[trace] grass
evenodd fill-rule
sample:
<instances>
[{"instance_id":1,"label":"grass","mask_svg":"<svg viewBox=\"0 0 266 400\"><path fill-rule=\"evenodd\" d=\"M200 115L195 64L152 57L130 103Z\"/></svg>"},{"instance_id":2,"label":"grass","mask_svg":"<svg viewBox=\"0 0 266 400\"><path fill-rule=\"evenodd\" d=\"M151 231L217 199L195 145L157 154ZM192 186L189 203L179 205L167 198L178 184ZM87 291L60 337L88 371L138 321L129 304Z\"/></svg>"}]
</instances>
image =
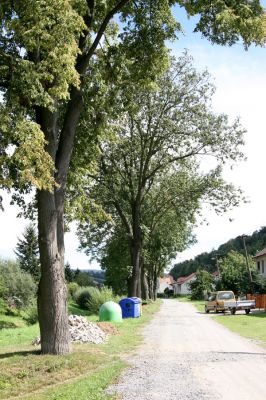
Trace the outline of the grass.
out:
<instances>
[{"instance_id":1,"label":"grass","mask_svg":"<svg viewBox=\"0 0 266 400\"><path fill-rule=\"evenodd\" d=\"M255 340L266 346L266 312L260 313L252 313L248 315L238 314L233 315L215 316L214 319L232 331L238 334L247 338Z\"/></svg>"},{"instance_id":2,"label":"grass","mask_svg":"<svg viewBox=\"0 0 266 400\"><path fill-rule=\"evenodd\" d=\"M227 314L223 315L210 314L214 319L216 321L232 331L244 337L257 341L264 346L266 346L266 312L260 312L258 313L252 313L248 315L239 314L231 315ZM184 302L188 302L192 304L196 307L199 312L204 312L204 301L198 300L191 300L188 296L177 298L178 301Z\"/></svg>"},{"instance_id":3,"label":"grass","mask_svg":"<svg viewBox=\"0 0 266 400\"><path fill-rule=\"evenodd\" d=\"M27 327L18 319L14 323L19 327L0 330L0 400L19 397L24 400L57 400L61 399L68 400L101 400L114 398L103 391L120 373L126 364L121 359L121 355L134 349L141 341L140 328L148 322L159 308L160 301L144 307L144 312L142 318L127 319L120 323L115 324L120 334L111 337L107 343L101 345L83 344L74 344L72 354L62 356L40 355L39 349L34 348L29 344L38 334L38 325ZM81 314L82 310L75 308L75 314ZM97 320L97 316L89 316L89 320ZM72 303L71 310L76 306Z\"/></svg>"}]
</instances>

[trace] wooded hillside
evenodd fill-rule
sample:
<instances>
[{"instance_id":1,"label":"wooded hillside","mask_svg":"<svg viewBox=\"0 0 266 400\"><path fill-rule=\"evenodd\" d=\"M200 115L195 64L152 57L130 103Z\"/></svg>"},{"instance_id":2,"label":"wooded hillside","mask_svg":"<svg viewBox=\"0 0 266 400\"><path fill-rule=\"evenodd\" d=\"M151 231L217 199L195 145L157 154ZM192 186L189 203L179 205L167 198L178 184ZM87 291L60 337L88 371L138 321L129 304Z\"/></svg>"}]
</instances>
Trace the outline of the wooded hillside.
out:
<instances>
[{"instance_id":1,"label":"wooded hillside","mask_svg":"<svg viewBox=\"0 0 266 400\"><path fill-rule=\"evenodd\" d=\"M226 255L233 250L243 254L244 256L244 250L243 239L241 235L219 246L217 250L214 250L208 253L207 252L200 254L193 259L178 263L171 269L170 274L176 279L181 276L185 276L191 273L196 271L200 266L211 272L216 271L216 257L221 258ZM262 227L262 228L254 232L249 236L245 236L246 247L248 255L254 256L256 252L262 250L266 245L266 227Z\"/></svg>"}]
</instances>

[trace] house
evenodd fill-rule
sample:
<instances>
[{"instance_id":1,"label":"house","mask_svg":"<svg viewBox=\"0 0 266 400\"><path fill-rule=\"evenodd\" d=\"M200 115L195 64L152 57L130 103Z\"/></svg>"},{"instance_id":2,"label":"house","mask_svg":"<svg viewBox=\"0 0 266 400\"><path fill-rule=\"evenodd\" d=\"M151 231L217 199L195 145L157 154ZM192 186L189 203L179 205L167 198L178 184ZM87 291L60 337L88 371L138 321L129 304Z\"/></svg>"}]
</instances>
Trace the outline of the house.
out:
<instances>
[{"instance_id":1,"label":"house","mask_svg":"<svg viewBox=\"0 0 266 400\"><path fill-rule=\"evenodd\" d=\"M220 275L219 271L216 271L211 274L215 282L218 280L219 280L220 276Z\"/></svg>"},{"instance_id":2,"label":"house","mask_svg":"<svg viewBox=\"0 0 266 400\"><path fill-rule=\"evenodd\" d=\"M188 276L179 277L176 282L177 283L173 283L174 290L174 294L184 295L189 294L191 293L189 284L194 281L196 278L196 273L193 273Z\"/></svg>"},{"instance_id":3,"label":"house","mask_svg":"<svg viewBox=\"0 0 266 400\"><path fill-rule=\"evenodd\" d=\"M256 263L257 267L258 273L264 277L266 277L266 248L265 248L259 252L257 252L253 258Z\"/></svg>"},{"instance_id":4,"label":"house","mask_svg":"<svg viewBox=\"0 0 266 400\"><path fill-rule=\"evenodd\" d=\"M159 278L158 293L164 293L165 289L168 288L169 290L173 290L173 288L172 286L174 282L174 277L168 274L163 277Z\"/></svg>"}]
</instances>

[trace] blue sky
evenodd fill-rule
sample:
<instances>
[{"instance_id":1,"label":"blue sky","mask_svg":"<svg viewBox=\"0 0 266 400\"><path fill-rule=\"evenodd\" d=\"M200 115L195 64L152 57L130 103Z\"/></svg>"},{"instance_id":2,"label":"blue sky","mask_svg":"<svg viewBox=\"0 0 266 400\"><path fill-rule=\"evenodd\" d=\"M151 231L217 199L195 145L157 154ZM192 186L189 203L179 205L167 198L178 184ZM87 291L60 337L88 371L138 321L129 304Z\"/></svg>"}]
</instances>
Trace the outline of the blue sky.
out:
<instances>
[{"instance_id":1,"label":"blue sky","mask_svg":"<svg viewBox=\"0 0 266 400\"><path fill-rule=\"evenodd\" d=\"M243 126L247 128L245 152L248 160L235 167L233 171L226 169L224 174L225 178L243 189L250 202L221 217L216 216L210 209L204 210L204 215L208 222L198 226L195 230L198 239L198 243L178 256L176 261L181 261L217 247L224 242L243 233L249 234L263 226L266 226L266 214L265 210L266 198L265 174L266 168L266 111L265 107L266 87L266 48L257 48L253 46L246 52L240 43L232 47L223 47L211 44L199 34L193 33L195 18L187 19L183 10L176 7L174 11L176 16L182 23L185 32L178 41L170 45L174 55L179 56L185 47L194 58L195 66L200 70L207 68L211 74L217 90L213 99L213 108L218 113L224 112L229 115L231 119L240 116ZM25 226L25 220L15 219L19 210L14 207L8 207L6 195L5 198L6 212L0 214L0 256L5 257L14 257L13 249ZM66 259L73 267L84 268L89 268L88 258L83 254L77 252L78 241L75 235L73 226L71 232L66 234ZM266 7L266 0L261 3ZM95 262L90 266L95 268Z\"/></svg>"}]
</instances>

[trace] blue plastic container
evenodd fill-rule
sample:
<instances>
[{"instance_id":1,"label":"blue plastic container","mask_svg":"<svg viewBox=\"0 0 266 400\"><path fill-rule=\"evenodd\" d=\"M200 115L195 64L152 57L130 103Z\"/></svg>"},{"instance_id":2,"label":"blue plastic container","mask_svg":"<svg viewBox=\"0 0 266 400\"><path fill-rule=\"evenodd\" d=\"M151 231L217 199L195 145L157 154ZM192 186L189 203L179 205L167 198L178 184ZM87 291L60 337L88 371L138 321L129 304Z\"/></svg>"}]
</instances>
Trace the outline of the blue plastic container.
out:
<instances>
[{"instance_id":1,"label":"blue plastic container","mask_svg":"<svg viewBox=\"0 0 266 400\"><path fill-rule=\"evenodd\" d=\"M119 304L122 310L122 318L136 318L140 317L141 313L141 301L139 298L135 297L130 297L132 298L125 298L120 301Z\"/></svg>"}]
</instances>

